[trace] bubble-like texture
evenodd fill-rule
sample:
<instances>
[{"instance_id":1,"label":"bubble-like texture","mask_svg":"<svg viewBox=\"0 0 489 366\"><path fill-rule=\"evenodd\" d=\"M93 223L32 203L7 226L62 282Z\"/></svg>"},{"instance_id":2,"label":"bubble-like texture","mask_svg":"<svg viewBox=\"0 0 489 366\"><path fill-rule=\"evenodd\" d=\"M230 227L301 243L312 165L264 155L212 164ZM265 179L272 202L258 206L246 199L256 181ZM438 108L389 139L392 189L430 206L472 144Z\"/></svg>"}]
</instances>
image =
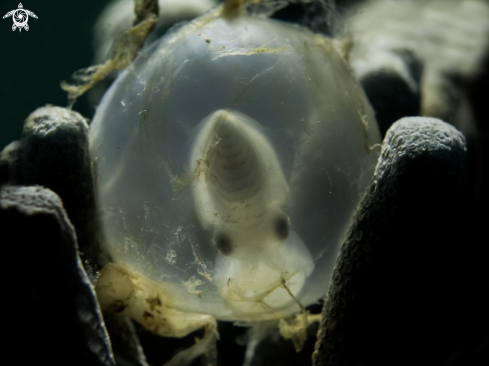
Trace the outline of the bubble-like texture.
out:
<instances>
[{"instance_id":1,"label":"bubble-like texture","mask_svg":"<svg viewBox=\"0 0 489 366\"><path fill-rule=\"evenodd\" d=\"M172 295L171 304L182 311L211 314L219 319L250 321L279 318L301 310L292 296L306 306L323 297L329 283L334 260L353 212L372 176L379 152L374 146L381 141L372 111L346 62L331 40L293 25L252 16L221 17L218 12L212 12L193 22L178 28L144 51L118 79L103 99L90 128L91 157L97 167L98 200L107 243L114 262L127 264L143 275L161 284Z\"/></svg>"}]
</instances>

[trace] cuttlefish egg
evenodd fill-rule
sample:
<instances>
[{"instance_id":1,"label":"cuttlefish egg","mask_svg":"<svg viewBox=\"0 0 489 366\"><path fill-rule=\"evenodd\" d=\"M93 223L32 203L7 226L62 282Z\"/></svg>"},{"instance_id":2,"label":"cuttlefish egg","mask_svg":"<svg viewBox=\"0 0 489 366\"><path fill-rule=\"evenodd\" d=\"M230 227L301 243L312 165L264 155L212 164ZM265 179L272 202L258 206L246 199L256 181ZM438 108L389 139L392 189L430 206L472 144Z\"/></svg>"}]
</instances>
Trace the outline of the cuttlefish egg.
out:
<instances>
[{"instance_id":1,"label":"cuttlefish egg","mask_svg":"<svg viewBox=\"0 0 489 366\"><path fill-rule=\"evenodd\" d=\"M203 227L213 229L213 242L218 252L215 264L215 282L221 295L244 309L249 309L249 301L261 301L270 306L280 306L290 301L291 297L281 285L282 280L293 294L297 294L302 287L306 277L312 272L314 265L311 255L299 236L292 230L288 210L290 206L290 198L289 189L276 154L269 142L261 133L257 122L240 113L227 110L218 110L202 121L201 131L195 141L191 157L191 170L197 174L194 190L194 196L196 212Z\"/></svg>"},{"instance_id":2,"label":"cuttlefish egg","mask_svg":"<svg viewBox=\"0 0 489 366\"><path fill-rule=\"evenodd\" d=\"M90 128L90 151L96 172L98 204L107 248L113 262L126 264L142 275L163 286L172 299L161 299L180 311L207 314L223 320L257 321L288 316L300 310L298 302L307 307L324 296L330 282L333 265L354 211L372 177L379 152L380 137L371 108L343 55L337 51L332 40L299 27L262 17L246 16L223 17L218 10L174 30L142 52L117 79L102 100Z\"/></svg>"}]
</instances>

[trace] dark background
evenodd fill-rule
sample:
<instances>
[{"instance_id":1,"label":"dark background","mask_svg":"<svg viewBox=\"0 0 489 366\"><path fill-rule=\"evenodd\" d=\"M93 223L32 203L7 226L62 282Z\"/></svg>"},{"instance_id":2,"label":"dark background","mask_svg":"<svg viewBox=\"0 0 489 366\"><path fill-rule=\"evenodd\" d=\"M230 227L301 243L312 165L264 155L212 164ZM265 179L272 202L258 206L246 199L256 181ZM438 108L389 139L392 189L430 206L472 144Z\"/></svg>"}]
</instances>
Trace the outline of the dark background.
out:
<instances>
[{"instance_id":1,"label":"dark background","mask_svg":"<svg viewBox=\"0 0 489 366\"><path fill-rule=\"evenodd\" d=\"M29 17L29 31L12 31L12 18L0 19L0 149L12 141L20 138L24 120L34 110L46 104L61 106L67 106L66 93L61 90L60 82L68 78L74 71L90 65L93 57L92 40L92 27L98 15L109 1L103 0L65 1L57 0L28 0L22 2L24 8L35 13L39 19ZM88 107L86 96L82 96L77 102L74 109L90 119L94 111ZM11 10L18 8L19 0L0 0L0 12L2 17Z\"/></svg>"}]
</instances>

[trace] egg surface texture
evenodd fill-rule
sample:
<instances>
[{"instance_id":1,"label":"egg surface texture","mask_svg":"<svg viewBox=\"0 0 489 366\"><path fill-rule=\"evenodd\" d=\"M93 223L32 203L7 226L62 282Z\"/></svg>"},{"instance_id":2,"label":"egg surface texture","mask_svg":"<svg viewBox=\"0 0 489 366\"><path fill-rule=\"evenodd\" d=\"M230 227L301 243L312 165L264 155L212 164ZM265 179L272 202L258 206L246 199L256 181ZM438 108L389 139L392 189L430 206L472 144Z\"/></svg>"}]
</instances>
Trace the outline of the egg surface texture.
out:
<instances>
[{"instance_id":1,"label":"egg surface texture","mask_svg":"<svg viewBox=\"0 0 489 366\"><path fill-rule=\"evenodd\" d=\"M147 49L119 76L100 104L90 128L90 149L96 172L97 194L104 235L112 261L129 265L141 274L160 284L171 299L165 299L172 306L186 312L210 314L218 319L250 321L282 318L300 310L297 301L306 307L323 297L329 285L334 262L354 211L371 179L379 153L380 136L369 104L346 62L331 39L290 24L259 17L241 16L228 19L210 13L175 29Z\"/></svg>"}]
</instances>

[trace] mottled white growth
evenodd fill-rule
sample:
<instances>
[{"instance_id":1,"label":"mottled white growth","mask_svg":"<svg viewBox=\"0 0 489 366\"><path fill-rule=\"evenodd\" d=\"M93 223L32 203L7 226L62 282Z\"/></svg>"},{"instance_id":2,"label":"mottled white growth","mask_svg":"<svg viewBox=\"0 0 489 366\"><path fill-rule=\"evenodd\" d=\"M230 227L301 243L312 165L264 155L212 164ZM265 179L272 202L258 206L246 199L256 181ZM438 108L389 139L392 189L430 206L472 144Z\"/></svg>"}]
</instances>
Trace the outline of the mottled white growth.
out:
<instances>
[{"instance_id":1,"label":"mottled white growth","mask_svg":"<svg viewBox=\"0 0 489 366\"><path fill-rule=\"evenodd\" d=\"M175 265L176 261L174 258L176 258L176 255L175 250L171 249L172 250L169 250L167 254L165 259L170 263Z\"/></svg>"},{"instance_id":2,"label":"mottled white growth","mask_svg":"<svg viewBox=\"0 0 489 366\"><path fill-rule=\"evenodd\" d=\"M196 287L203 284L203 282L202 281L195 278L195 276L192 276L188 281L182 282L182 285L186 288L189 293L196 294L200 297L202 296L202 291L200 290L196 290Z\"/></svg>"},{"instance_id":3,"label":"mottled white growth","mask_svg":"<svg viewBox=\"0 0 489 366\"><path fill-rule=\"evenodd\" d=\"M167 337L182 337L200 328L205 328L204 337L196 342L193 346L176 354L165 366L178 366L185 365L193 359L206 352L217 337L217 325L214 317L204 314L191 314L175 309L171 283L157 282L150 280L128 266L109 263L102 270L95 288L101 309L105 317L120 316L128 316L137 321L147 329L156 334ZM199 294L194 289L201 282L192 278L183 285L193 294Z\"/></svg>"}]
</instances>

